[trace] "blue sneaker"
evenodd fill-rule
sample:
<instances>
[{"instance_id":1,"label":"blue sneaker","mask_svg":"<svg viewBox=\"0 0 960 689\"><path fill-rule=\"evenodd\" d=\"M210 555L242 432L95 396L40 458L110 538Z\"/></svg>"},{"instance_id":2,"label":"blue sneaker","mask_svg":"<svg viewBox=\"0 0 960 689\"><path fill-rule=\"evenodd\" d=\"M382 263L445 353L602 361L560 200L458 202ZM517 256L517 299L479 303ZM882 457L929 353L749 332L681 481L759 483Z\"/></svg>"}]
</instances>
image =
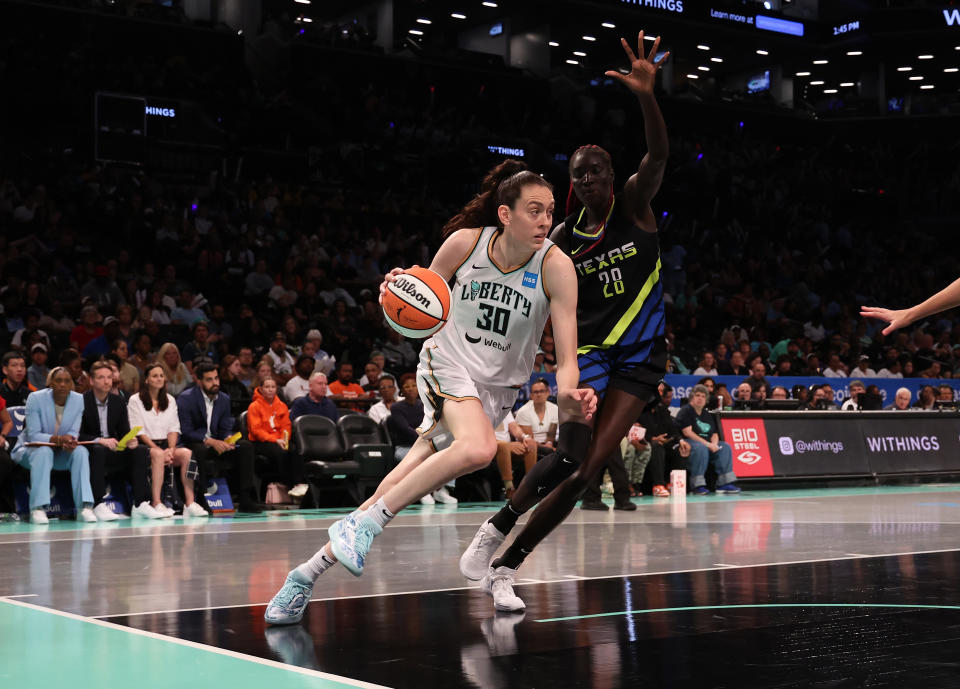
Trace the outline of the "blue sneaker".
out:
<instances>
[{"instance_id":1,"label":"blue sneaker","mask_svg":"<svg viewBox=\"0 0 960 689\"><path fill-rule=\"evenodd\" d=\"M730 483L725 485L721 486L716 489L716 492L722 494L737 494L741 492L741 489L733 483Z\"/></svg>"},{"instance_id":2,"label":"blue sneaker","mask_svg":"<svg viewBox=\"0 0 960 689\"><path fill-rule=\"evenodd\" d=\"M693 494L698 495L709 495L710 493L709 489L706 486L702 485L695 488L694 487Z\"/></svg>"},{"instance_id":3,"label":"blue sneaker","mask_svg":"<svg viewBox=\"0 0 960 689\"><path fill-rule=\"evenodd\" d=\"M313 583L294 569L288 573L284 585L268 604L264 614L265 621L271 624L278 625L295 624L301 621L312 594Z\"/></svg>"},{"instance_id":4,"label":"blue sneaker","mask_svg":"<svg viewBox=\"0 0 960 689\"><path fill-rule=\"evenodd\" d=\"M382 528L372 519L353 513L331 525L328 530L331 548L335 557L342 564L355 576L361 576L366 558L374 537L381 533Z\"/></svg>"}]
</instances>

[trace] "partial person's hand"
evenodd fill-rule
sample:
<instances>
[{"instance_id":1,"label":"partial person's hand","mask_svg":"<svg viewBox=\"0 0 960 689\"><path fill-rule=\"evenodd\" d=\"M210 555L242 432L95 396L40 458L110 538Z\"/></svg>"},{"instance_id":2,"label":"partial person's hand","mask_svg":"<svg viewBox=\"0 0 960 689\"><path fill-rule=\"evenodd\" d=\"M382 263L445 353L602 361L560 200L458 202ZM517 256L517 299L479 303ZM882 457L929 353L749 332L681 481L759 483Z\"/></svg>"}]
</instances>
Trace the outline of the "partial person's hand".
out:
<instances>
[{"instance_id":1,"label":"partial person's hand","mask_svg":"<svg viewBox=\"0 0 960 689\"><path fill-rule=\"evenodd\" d=\"M523 455L526 451L526 446L524 442L520 441L514 441L509 444L511 454L516 455Z\"/></svg>"},{"instance_id":2,"label":"partial person's hand","mask_svg":"<svg viewBox=\"0 0 960 689\"><path fill-rule=\"evenodd\" d=\"M98 439L98 443L112 451L116 451L118 444L118 440L114 438L108 438L102 438Z\"/></svg>"},{"instance_id":3,"label":"partial person's hand","mask_svg":"<svg viewBox=\"0 0 960 689\"><path fill-rule=\"evenodd\" d=\"M522 440L522 444L524 448L524 452L536 448L536 442L532 437L528 436Z\"/></svg>"},{"instance_id":4,"label":"partial person's hand","mask_svg":"<svg viewBox=\"0 0 960 689\"><path fill-rule=\"evenodd\" d=\"M680 456L684 458L689 457L691 451L691 447L689 443L685 440L681 440L678 445L679 452Z\"/></svg>"},{"instance_id":5,"label":"partial person's hand","mask_svg":"<svg viewBox=\"0 0 960 689\"><path fill-rule=\"evenodd\" d=\"M579 412L587 419L592 418L597 409L597 400L595 391L590 388L574 388L576 389L558 390L558 403L563 402L566 407L576 404L579 408Z\"/></svg>"},{"instance_id":6,"label":"partial person's hand","mask_svg":"<svg viewBox=\"0 0 960 689\"><path fill-rule=\"evenodd\" d=\"M661 434L653 437L652 440L657 443L661 445L667 444L668 437L666 433Z\"/></svg>"},{"instance_id":7,"label":"partial person's hand","mask_svg":"<svg viewBox=\"0 0 960 689\"><path fill-rule=\"evenodd\" d=\"M616 70L605 71L605 75L618 80L637 95L652 94L657 70L663 66L671 54L668 50L659 60L655 60L660 44L660 37L656 38L648 55L645 56L644 41L644 32L640 31L638 35L637 53L636 55L625 38L621 38L621 43L630 62L631 71L627 76Z\"/></svg>"},{"instance_id":8,"label":"partial person's hand","mask_svg":"<svg viewBox=\"0 0 960 689\"><path fill-rule=\"evenodd\" d=\"M387 273L384 277L384 279L379 288L379 302L382 306L383 297L387 288L388 283L395 281L397 276L402 273L407 269L396 267ZM415 265L410 268L415 268L420 266Z\"/></svg>"},{"instance_id":9,"label":"partial person's hand","mask_svg":"<svg viewBox=\"0 0 960 689\"><path fill-rule=\"evenodd\" d=\"M860 315L865 318L870 318L880 320L889 323L887 327L881 331L883 335L887 335L898 329L902 328L913 322L912 314L910 309L896 310L892 310L880 307L869 307L863 306L860 311Z\"/></svg>"},{"instance_id":10,"label":"partial person's hand","mask_svg":"<svg viewBox=\"0 0 960 689\"><path fill-rule=\"evenodd\" d=\"M172 448L168 448L163 451L164 465L167 466L172 465L174 457L174 451Z\"/></svg>"},{"instance_id":11,"label":"partial person's hand","mask_svg":"<svg viewBox=\"0 0 960 689\"><path fill-rule=\"evenodd\" d=\"M235 449L235 446L225 442L225 441L212 438L207 438L207 445L213 448L218 454L222 454L228 451Z\"/></svg>"},{"instance_id":12,"label":"partial person's hand","mask_svg":"<svg viewBox=\"0 0 960 689\"><path fill-rule=\"evenodd\" d=\"M78 445L78 441L74 436L67 435L60 436L62 442L62 446L64 449L71 450L75 449Z\"/></svg>"},{"instance_id":13,"label":"partial person's hand","mask_svg":"<svg viewBox=\"0 0 960 689\"><path fill-rule=\"evenodd\" d=\"M126 446L127 449L137 449L139 445L139 440L138 442L137 438L131 438L133 439L129 440Z\"/></svg>"}]
</instances>

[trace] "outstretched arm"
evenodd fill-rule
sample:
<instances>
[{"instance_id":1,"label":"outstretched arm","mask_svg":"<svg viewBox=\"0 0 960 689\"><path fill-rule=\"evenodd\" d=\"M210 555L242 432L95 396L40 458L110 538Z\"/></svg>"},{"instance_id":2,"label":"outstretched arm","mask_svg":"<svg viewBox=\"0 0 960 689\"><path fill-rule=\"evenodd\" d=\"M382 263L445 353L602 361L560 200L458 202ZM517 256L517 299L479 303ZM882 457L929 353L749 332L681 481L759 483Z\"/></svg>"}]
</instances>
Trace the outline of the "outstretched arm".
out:
<instances>
[{"instance_id":1,"label":"outstretched arm","mask_svg":"<svg viewBox=\"0 0 960 689\"><path fill-rule=\"evenodd\" d=\"M659 60L655 60L660 43L659 37L655 40L649 53L645 56L643 42L645 34L642 30L638 35L637 55L624 38L620 40L630 62L631 70L626 76L615 70L608 71L604 74L620 81L637 96L643 114L646 137L647 151L636 173L631 176L624 187L624 196L629 211L639 226L650 232L656 232L656 222L649 204L660 188L669 152L668 136L664 119L654 96L653 89L657 72L670 56L669 50Z\"/></svg>"},{"instance_id":2,"label":"outstretched arm","mask_svg":"<svg viewBox=\"0 0 960 689\"><path fill-rule=\"evenodd\" d=\"M881 333L885 335L923 318L960 305L960 278L948 286L921 303L909 308L900 310L891 310L880 307L861 307L861 316L880 320L890 323Z\"/></svg>"}]
</instances>

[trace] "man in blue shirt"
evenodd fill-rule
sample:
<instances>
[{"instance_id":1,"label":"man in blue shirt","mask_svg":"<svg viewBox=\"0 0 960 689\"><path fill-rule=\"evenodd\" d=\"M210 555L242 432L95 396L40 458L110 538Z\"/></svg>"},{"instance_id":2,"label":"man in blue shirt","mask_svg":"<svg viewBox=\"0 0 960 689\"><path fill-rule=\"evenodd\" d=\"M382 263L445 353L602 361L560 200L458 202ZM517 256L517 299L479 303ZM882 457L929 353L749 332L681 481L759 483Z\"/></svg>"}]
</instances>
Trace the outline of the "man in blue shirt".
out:
<instances>
[{"instance_id":1,"label":"man in blue shirt","mask_svg":"<svg viewBox=\"0 0 960 689\"><path fill-rule=\"evenodd\" d=\"M338 418L338 412L334 402L327 397L327 380L326 375L320 372L314 372L309 379L309 393L295 400L290 409L290 415L291 421L302 415L320 415L325 416L336 422Z\"/></svg>"},{"instance_id":2,"label":"man in blue shirt","mask_svg":"<svg viewBox=\"0 0 960 689\"><path fill-rule=\"evenodd\" d=\"M693 493L699 495L709 494L704 475L709 462L713 461L718 475L717 486L717 493L739 493L741 489L734 484L736 478L732 464L732 452L730 446L719 439L719 432L716 417L705 409L709 392L706 386L699 384L694 387L687 404L682 407L676 416L676 423L691 446L690 459L690 471Z\"/></svg>"}]
</instances>

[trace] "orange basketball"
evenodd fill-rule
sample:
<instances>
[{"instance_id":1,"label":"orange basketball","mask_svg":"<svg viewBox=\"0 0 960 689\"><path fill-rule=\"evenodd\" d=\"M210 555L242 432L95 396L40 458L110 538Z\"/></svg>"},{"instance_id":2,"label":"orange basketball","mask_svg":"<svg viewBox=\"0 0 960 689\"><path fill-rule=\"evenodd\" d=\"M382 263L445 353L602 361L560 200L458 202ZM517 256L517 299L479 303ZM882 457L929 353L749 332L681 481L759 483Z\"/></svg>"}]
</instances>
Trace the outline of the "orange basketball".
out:
<instances>
[{"instance_id":1,"label":"orange basketball","mask_svg":"<svg viewBox=\"0 0 960 689\"><path fill-rule=\"evenodd\" d=\"M437 332L446 322L450 312L451 296L449 287L444 279L438 274L426 268L415 267L407 270L396 277L395 281L389 283L383 297L382 307L387 320L391 327L400 333L411 338L425 338Z\"/></svg>"}]
</instances>

